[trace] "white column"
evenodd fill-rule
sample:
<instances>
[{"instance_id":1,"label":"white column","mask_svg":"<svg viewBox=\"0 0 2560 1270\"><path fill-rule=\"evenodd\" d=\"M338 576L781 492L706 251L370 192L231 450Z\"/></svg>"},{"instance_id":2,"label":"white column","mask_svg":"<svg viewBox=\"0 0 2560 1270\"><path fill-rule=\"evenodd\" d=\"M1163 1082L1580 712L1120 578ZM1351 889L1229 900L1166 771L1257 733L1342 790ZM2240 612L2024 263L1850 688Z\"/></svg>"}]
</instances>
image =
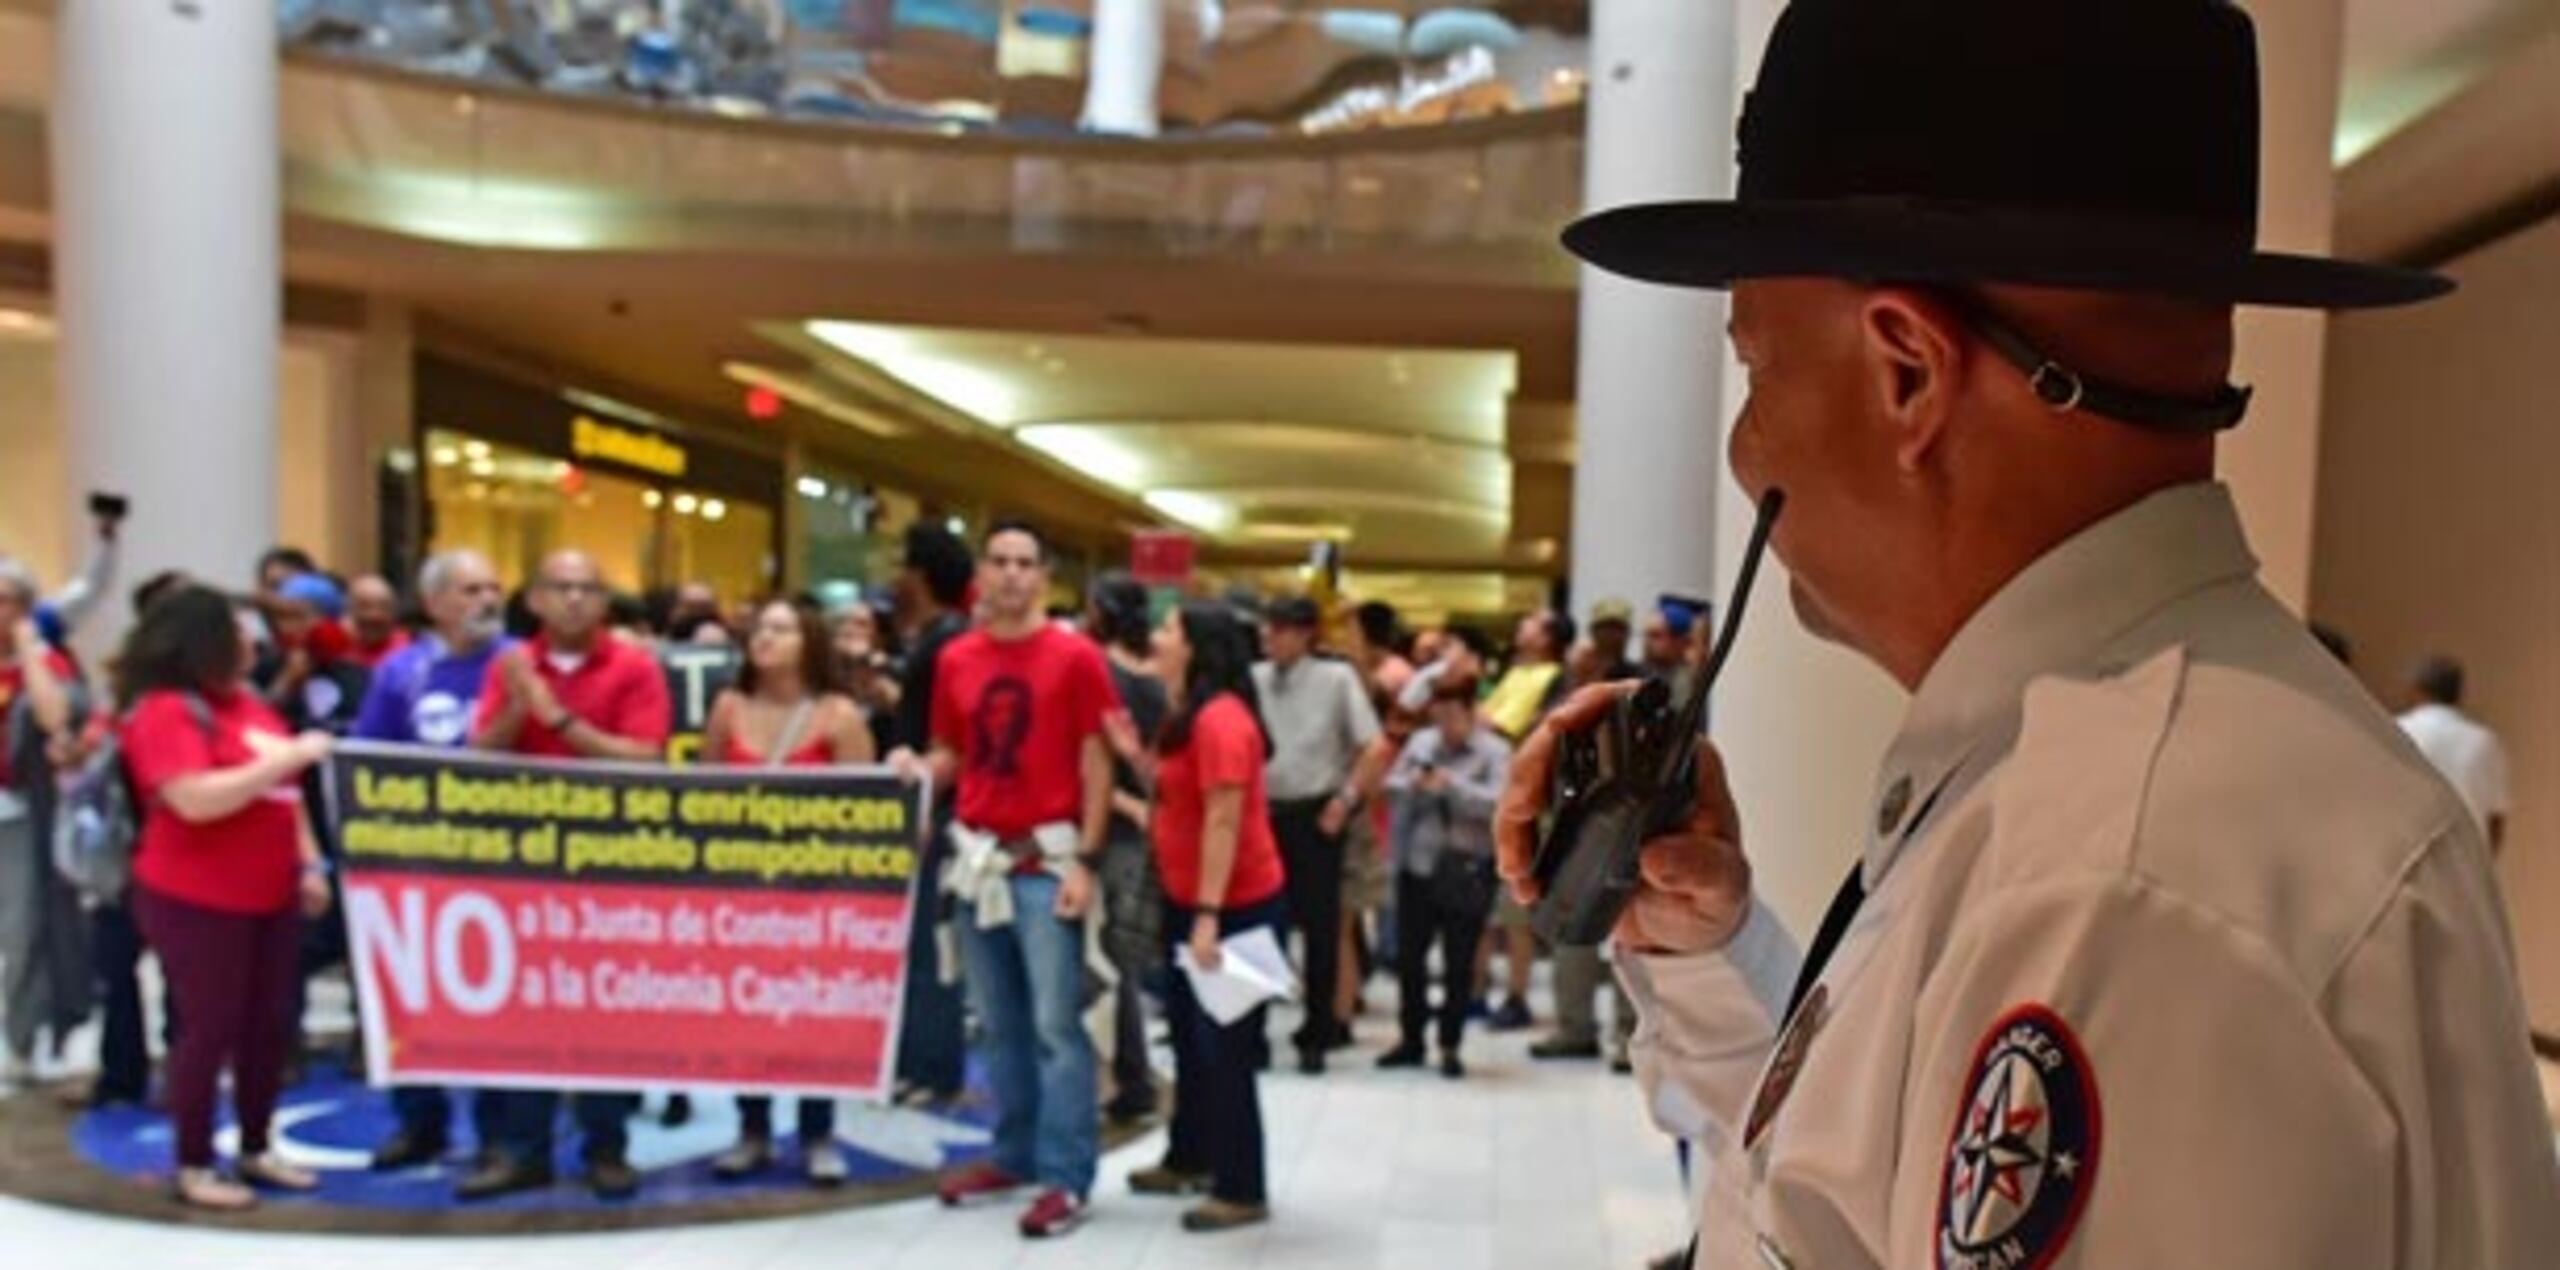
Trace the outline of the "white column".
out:
<instances>
[{"instance_id":1,"label":"white column","mask_svg":"<svg viewBox=\"0 0 2560 1270\"><path fill-rule=\"evenodd\" d=\"M133 498L122 575L127 582L173 567L226 587L246 585L256 556L271 541L276 517L280 248L276 35L271 4L118 1L61 5L56 15L58 80L50 121L61 392L77 487L119 490Z\"/></svg>"},{"instance_id":2,"label":"white column","mask_svg":"<svg viewBox=\"0 0 2560 1270\"><path fill-rule=\"evenodd\" d=\"M1722 403L1724 302L1722 294L1653 286L1585 267L1581 272L1577 420L1570 565L1576 616L1586 618L1594 602L1617 597L1643 607L1664 590L1705 595L1712 587L1721 449L1717 420ZM1593 210L1647 201L1723 197L1731 188L1734 50L1732 0L1599 0L1592 11L1585 175L1585 202Z\"/></svg>"},{"instance_id":3,"label":"white column","mask_svg":"<svg viewBox=\"0 0 2560 1270\"><path fill-rule=\"evenodd\" d=\"M1088 64L1088 89L1080 126L1086 131L1151 137L1159 131L1158 92L1163 66L1164 21L1161 0L1096 0Z\"/></svg>"},{"instance_id":4,"label":"white column","mask_svg":"<svg viewBox=\"0 0 2560 1270\"><path fill-rule=\"evenodd\" d=\"M1807 941L1875 818L1871 800L1877 764L1901 719L1907 699L1896 684L1860 655L1814 638L1799 625L1789 599L1786 570L1772 554L1760 575L1746 628L1716 690L1713 725L1742 813L1757 893L1783 916L1800 941ZM1724 596L1735 579L1756 510L1729 485L1731 496L1718 499L1716 595ZM1739 0L1736 85L1747 91L1782 0ZM1722 352L1728 366L1721 415L1728 435L1748 386L1727 345Z\"/></svg>"}]
</instances>

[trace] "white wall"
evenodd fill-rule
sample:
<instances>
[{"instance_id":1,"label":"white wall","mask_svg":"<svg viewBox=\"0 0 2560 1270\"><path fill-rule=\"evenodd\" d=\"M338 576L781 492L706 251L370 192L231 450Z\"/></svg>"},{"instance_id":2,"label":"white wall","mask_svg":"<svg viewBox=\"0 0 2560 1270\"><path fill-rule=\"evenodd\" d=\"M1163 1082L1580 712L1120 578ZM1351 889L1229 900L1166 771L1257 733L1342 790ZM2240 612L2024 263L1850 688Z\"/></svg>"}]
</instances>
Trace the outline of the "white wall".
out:
<instances>
[{"instance_id":1,"label":"white wall","mask_svg":"<svg viewBox=\"0 0 2560 1270\"><path fill-rule=\"evenodd\" d=\"M2462 289L2449 299L2414 308L2340 317L2331 328L2311 611L2341 629L2355 645L2358 671L2387 704L2397 705L2415 659L2436 651L2458 656L2470 670L2469 709L2502 734L2510 751L2516 805L2500 867L2536 1027L2560 1035L2560 218L2553 217L2452 263Z\"/></svg>"}]
</instances>

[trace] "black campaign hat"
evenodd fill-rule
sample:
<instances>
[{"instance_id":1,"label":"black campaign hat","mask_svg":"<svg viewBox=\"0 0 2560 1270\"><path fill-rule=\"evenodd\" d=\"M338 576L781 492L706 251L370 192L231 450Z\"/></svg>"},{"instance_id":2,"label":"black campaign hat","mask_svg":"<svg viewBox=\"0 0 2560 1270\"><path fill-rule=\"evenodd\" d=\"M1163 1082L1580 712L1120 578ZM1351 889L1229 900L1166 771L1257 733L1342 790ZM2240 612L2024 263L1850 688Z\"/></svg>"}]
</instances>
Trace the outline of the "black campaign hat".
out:
<instances>
[{"instance_id":1,"label":"black campaign hat","mask_svg":"<svg viewBox=\"0 0 2560 1270\"><path fill-rule=\"evenodd\" d=\"M1628 206L1588 215L1565 231L1565 246L1598 268L1645 281L1714 289L1751 277L1816 276L1914 284L2013 283L2289 307L2358 308L2414 302L2450 291L2451 281L2424 272L2256 250L2259 108L2256 45L2251 19L2224 0L1795 0L1778 19L1739 125L1737 198Z\"/></svg>"}]
</instances>

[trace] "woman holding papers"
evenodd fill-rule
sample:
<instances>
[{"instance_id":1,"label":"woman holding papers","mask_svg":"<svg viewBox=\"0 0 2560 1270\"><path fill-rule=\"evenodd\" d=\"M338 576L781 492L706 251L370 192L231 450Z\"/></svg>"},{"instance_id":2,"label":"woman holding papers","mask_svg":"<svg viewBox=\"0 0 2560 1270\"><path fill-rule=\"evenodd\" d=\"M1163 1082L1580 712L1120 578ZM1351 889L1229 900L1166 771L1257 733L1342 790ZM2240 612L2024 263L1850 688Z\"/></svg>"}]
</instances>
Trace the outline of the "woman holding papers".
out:
<instances>
[{"instance_id":1,"label":"woman holding papers","mask_svg":"<svg viewBox=\"0 0 2560 1270\"><path fill-rule=\"evenodd\" d=\"M1255 1080L1266 1006L1257 1002L1239 1014L1203 1004L1204 994L1231 1000L1236 981L1263 974L1249 949L1270 942L1284 915L1282 861L1269 825L1263 772L1270 750L1251 673L1252 644L1242 622L1223 604L1192 601L1170 614L1153 639L1157 670L1170 688L1172 711L1158 741L1157 798L1150 831L1169 907L1164 931L1177 972L1169 978L1168 1009L1176 1056L1177 1099L1164 1162L1132 1175L1132 1189L1142 1194L1209 1196L1183 1216L1183 1229L1204 1234L1266 1221L1263 1136Z\"/></svg>"},{"instance_id":2,"label":"woman holding papers","mask_svg":"<svg viewBox=\"0 0 2560 1270\"><path fill-rule=\"evenodd\" d=\"M809 605L776 599L759 609L735 685L718 696L706 724L703 752L707 763L752 767L815 766L871 763L875 758L875 740L863 709L839 687L836 662L822 617ZM834 1139L835 1103L830 1099L802 1098L798 1106L797 1127L804 1173L813 1186L828 1189L846 1182L850 1163ZM741 1181L766 1171L775 1161L771 1097L740 1096L741 1139L713 1162L714 1175L722 1181Z\"/></svg>"}]
</instances>

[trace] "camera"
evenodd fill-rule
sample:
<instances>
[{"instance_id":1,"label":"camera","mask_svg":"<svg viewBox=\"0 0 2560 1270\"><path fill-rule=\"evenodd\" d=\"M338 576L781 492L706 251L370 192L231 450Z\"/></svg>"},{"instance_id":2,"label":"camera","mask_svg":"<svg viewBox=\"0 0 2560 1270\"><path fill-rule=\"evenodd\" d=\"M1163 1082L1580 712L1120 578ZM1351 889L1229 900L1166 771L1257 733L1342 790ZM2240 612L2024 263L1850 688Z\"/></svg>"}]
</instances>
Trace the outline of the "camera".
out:
<instances>
[{"instance_id":1,"label":"camera","mask_svg":"<svg viewBox=\"0 0 2560 1270\"><path fill-rule=\"evenodd\" d=\"M1676 695L1672 685L1657 679L1613 703L1594 728L1560 735L1549 803L1554 812L1531 863L1540 894L1531 914L1537 933L1559 946L1589 946L1608 938L1640 884L1640 857L1644 842L1677 830L1691 815L1695 802L1698 746L1710 690L1729 655L1784 495L1775 489L1765 492L1715 649L1705 665L1688 672Z\"/></svg>"},{"instance_id":2,"label":"camera","mask_svg":"<svg viewBox=\"0 0 2560 1270\"><path fill-rule=\"evenodd\" d=\"M126 518L130 509L129 499L123 495L100 491L94 491L89 495L88 508L94 519L111 524L120 522Z\"/></svg>"}]
</instances>

